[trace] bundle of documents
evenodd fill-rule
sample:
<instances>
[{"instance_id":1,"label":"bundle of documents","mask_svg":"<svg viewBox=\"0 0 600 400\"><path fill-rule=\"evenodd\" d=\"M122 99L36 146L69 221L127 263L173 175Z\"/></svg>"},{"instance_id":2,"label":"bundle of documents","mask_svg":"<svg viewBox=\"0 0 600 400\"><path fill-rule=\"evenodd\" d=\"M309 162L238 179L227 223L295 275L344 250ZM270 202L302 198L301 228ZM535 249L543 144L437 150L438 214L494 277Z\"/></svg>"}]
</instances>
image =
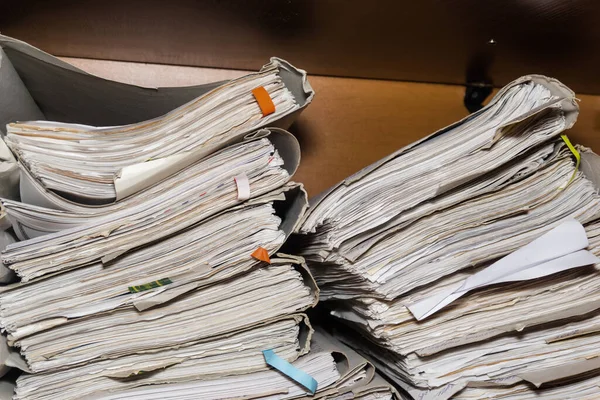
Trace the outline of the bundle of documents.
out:
<instances>
[{"instance_id":1,"label":"bundle of documents","mask_svg":"<svg viewBox=\"0 0 600 400\"><path fill-rule=\"evenodd\" d=\"M589 400L594 400L598 398L598 394L600 390L600 376L592 374L583 379L556 386L551 386L541 389L533 394L524 383L508 387L503 386L474 388L467 388L455 396L454 399L467 400L501 399L520 400L527 400L533 398L547 400L562 400L566 399Z\"/></svg>"},{"instance_id":2,"label":"bundle of documents","mask_svg":"<svg viewBox=\"0 0 600 400\"><path fill-rule=\"evenodd\" d=\"M232 81L184 88L147 89L105 80L87 74L25 43L0 35L0 75L3 90L10 94L0 105L0 123L3 131L8 122L6 142L19 159L20 167L37 191L47 192L42 199L22 193L22 200L26 203L62 209L60 197L88 205L105 204L124 198L149 186L224 146L238 141L248 134L264 126L287 128L303 108L311 102L314 95L305 72L276 57L258 72ZM103 127L89 126L99 122L105 123ZM54 122L50 120L66 121L74 123ZM0 152L4 159L5 149Z\"/></svg>"},{"instance_id":3,"label":"bundle of documents","mask_svg":"<svg viewBox=\"0 0 600 400\"><path fill-rule=\"evenodd\" d=\"M20 281L0 288L0 355L1 374L10 366L25 371L14 384L0 383L0 398L29 399L234 399L245 398L286 399L301 398L330 399L401 400L400 394L376 373L372 364L324 332L314 330L304 312L317 304L320 292L302 258L276 253L291 233L297 229L307 207L307 196L301 184L290 182L301 158L297 139L275 125L286 126L313 97L304 72L276 58L256 74L191 92L200 93L163 114L124 125L98 128L82 124L98 116L65 98L58 102L72 105L80 114L64 110L72 124L44 121L45 117L62 113L49 104L39 85L50 87L65 76L87 83L71 94L76 100L91 87L103 93L117 90L147 102L140 89L104 81L106 87L46 54L10 38L0 37L3 48L0 72L20 95L22 108L14 114L34 116L41 121L15 122L16 118L2 113L0 119L9 123L0 153L11 174L0 176L9 188L15 165L20 174L20 201L12 196L3 197L0 221L4 230L1 279L8 280L16 274ZM173 102L183 99L183 90L166 96ZM145 108L158 111L158 102ZM132 115L146 115L133 107Z\"/></svg>"},{"instance_id":4,"label":"bundle of documents","mask_svg":"<svg viewBox=\"0 0 600 400\"><path fill-rule=\"evenodd\" d=\"M600 368L597 360L600 275L594 265L600 262L600 194L600 158L588 149L572 145L562 131L572 126L578 114L572 91L554 80L537 75L519 79L501 90L487 107L459 122L397 152L349 178L314 200L293 242L301 256L305 257L332 315L355 331L340 330L345 341L366 355L376 366L414 398L422 399L445 399L461 395L488 398L484 387L509 387L489 392L490 399L523 392L523 399L537 396L536 387ZM588 387L566 386L556 393L589 393Z\"/></svg>"},{"instance_id":5,"label":"bundle of documents","mask_svg":"<svg viewBox=\"0 0 600 400\"><path fill-rule=\"evenodd\" d=\"M113 212L85 218L80 213L81 223L67 218L78 213L57 212L37 206L38 214L28 214L35 221L43 221L46 215L58 216L54 223L61 225L63 216L72 227L6 246L5 265L17 271L19 266L7 260L16 254L33 267L32 274L21 271L21 282L2 288L0 294L0 325L7 334L8 344L18 348L25 362L21 367L30 374L21 376L16 387L17 398L71 398L113 396L144 386L140 398L159 396L161 384L178 383L183 391L170 390L175 398L213 396L212 380L239 375L238 384L243 391L244 375L262 371L276 375L290 393L307 391L302 385L290 384L281 372L270 371L262 352L269 349L282 362L294 361L309 351L312 328L301 312L318 302L318 291L310 275L296 258L271 258L295 227L306 206L306 194L300 185L287 182L297 167L299 156L298 144L288 132L266 130L257 136L215 152L155 186L112 205ZM310 354L309 364L323 388L336 381L336 375L327 374L328 357ZM14 227L26 230L27 218L21 215L8 217ZM221 388L235 396L236 386L230 382ZM119 252L107 260L104 255L112 249Z\"/></svg>"},{"instance_id":6,"label":"bundle of documents","mask_svg":"<svg viewBox=\"0 0 600 400\"><path fill-rule=\"evenodd\" d=\"M106 203L126 196L115 187L124 183L127 192L134 183L129 182L129 169L140 163L145 170L152 168L152 159L164 164L166 158L184 153L193 153L199 158L198 151L208 154L227 143L235 141L245 134L261 126L265 126L300 108L290 91L284 85L279 75L280 61L275 59L259 73L235 80L157 119L119 127L99 128L43 121L12 123L7 126L6 143L35 179L39 181L45 188L62 194L68 198L82 199L91 204ZM262 110L252 93L260 89L260 96L266 96L270 110ZM135 174L147 176L148 172L135 170Z\"/></svg>"},{"instance_id":7,"label":"bundle of documents","mask_svg":"<svg viewBox=\"0 0 600 400\"><path fill-rule=\"evenodd\" d=\"M270 138L261 138L228 147L206 158L160 184L158 188L167 187L159 192L141 193L127 202L127 206L109 214L103 215L67 229L8 246L3 256L3 262L17 273L25 282L49 274L76 268L101 259L104 264L132 249L161 239L187 228L240 202L240 193L244 196L243 200L256 197L280 188L289 180L290 174L285 166L293 173L297 166L299 149L296 141L289 133L277 132L286 137L290 150L284 154L292 154L294 159L286 161L281 157Z\"/></svg>"},{"instance_id":8,"label":"bundle of documents","mask_svg":"<svg viewBox=\"0 0 600 400\"><path fill-rule=\"evenodd\" d=\"M49 318L29 312L31 323L9 335L9 343L19 347L32 374L23 376L18 382L17 395L22 398L80 398L82 391L107 393L141 385L145 374L149 373L149 384L178 381L187 382L216 376L250 372L267 368L260 352L266 349L274 351L281 358L292 361L308 350L306 319L301 315L294 315L316 303L317 295L308 275L299 270L292 259L272 259L271 266L255 270L235 278L180 296L174 300L140 312L130 306L124 306L110 313L99 311L82 316ZM84 389L73 384L73 377L82 377ZM131 381L139 374L141 380Z\"/></svg>"},{"instance_id":9,"label":"bundle of documents","mask_svg":"<svg viewBox=\"0 0 600 400\"><path fill-rule=\"evenodd\" d=\"M306 390L277 371L265 369L261 349L279 341L277 335L286 335L291 343L285 345L293 350L297 334L289 328L294 326L294 320L274 322L271 326L260 327L252 334L243 332L229 338L217 338L212 342L194 344L178 354L185 360L181 361L174 350L157 370L144 370L147 376L131 379L132 363L125 358L120 359L122 368L107 368L108 362L104 361L84 367L70 369L68 375L59 372L42 374L25 375L18 379L15 399L62 399L91 398L95 399L142 398L198 399L251 398L279 399L306 398ZM400 394L375 373L373 366L355 352L321 331L317 331L312 338L311 352L304 350L292 357L294 367L310 375L318 384L316 392L309 398L320 399L356 399L401 400ZM247 348L239 349L232 347L242 334L248 343ZM261 331L270 332L270 342L266 339L261 341ZM285 348L278 348L278 353L285 354Z\"/></svg>"},{"instance_id":10,"label":"bundle of documents","mask_svg":"<svg viewBox=\"0 0 600 400\"><path fill-rule=\"evenodd\" d=\"M577 268L594 261L594 255L590 260L583 259L580 264L561 263L560 267L573 268L520 283L492 287L463 297L419 323L410 312L414 304L413 299L430 299L446 289L447 285L436 285L429 291L422 289L416 295L388 303L358 299L333 313L343 319L350 317L365 324L361 330L380 346L352 337L353 345L359 346L373 358L375 364L416 398L447 398L468 386L510 386L526 380L533 387L595 369L600 366L596 357L599 335L598 293L600 289L598 270L593 267ZM592 253L600 254L599 222L588 225L589 247ZM462 279L477 275L463 274Z\"/></svg>"}]
</instances>

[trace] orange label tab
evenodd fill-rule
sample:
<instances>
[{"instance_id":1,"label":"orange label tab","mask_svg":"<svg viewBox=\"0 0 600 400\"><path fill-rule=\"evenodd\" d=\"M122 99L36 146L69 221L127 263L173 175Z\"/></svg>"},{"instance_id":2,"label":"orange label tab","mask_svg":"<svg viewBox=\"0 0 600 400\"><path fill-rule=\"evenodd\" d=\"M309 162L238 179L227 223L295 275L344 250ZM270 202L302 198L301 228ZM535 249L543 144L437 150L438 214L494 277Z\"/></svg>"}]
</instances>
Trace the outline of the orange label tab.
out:
<instances>
[{"instance_id":1,"label":"orange label tab","mask_svg":"<svg viewBox=\"0 0 600 400\"><path fill-rule=\"evenodd\" d=\"M264 87L260 86L251 91L256 100L261 110L264 117L275 112L275 106L268 92Z\"/></svg>"},{"instance_id":2,"label":"orange label tab","mask_svg":"<svg viewBox=\"0 0 600 400\"><path fill-rule=\"evenodd\" d=\"M258 260L266 262L270 264L270 258L268 253L267 250L262 247L259 247L250 255L254 258Z\"/></svg>"}]
</instances>

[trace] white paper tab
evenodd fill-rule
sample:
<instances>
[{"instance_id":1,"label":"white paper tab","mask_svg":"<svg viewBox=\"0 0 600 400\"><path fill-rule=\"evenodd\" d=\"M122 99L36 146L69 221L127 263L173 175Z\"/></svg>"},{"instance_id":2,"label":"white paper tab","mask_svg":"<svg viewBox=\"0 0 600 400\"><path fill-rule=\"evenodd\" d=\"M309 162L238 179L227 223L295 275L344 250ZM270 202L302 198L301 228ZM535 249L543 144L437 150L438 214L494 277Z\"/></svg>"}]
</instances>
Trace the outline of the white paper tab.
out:
<instances>
[{"instance_id":1,"label":"white paper tab","mask_svg":"<svg viewBox=\"0 0 600 400\"><path fill-rule=\"evenodd\" d=\"M240 201L244 201L250 199L250 186L248 178L245 173L240 174L234 177L237 187L238 195L237 199Z\"/></svg>"},{"instance_id":2,"label":"white paper tab","mask_svg":"<svg viewBox=\"0 0 600 400\"><path fill-rule=\"evenodd\" d=\"M584 227L574 219L569 219L532 242L499 260L483 270L473 275L461 282L436 295L406 306L417 320L423 320L472 290L486 286L505 282L520 281L540 278L573 268L599 263L600 259L585 249L588 245L588 239Z\"/></svg>"}]
</instances>

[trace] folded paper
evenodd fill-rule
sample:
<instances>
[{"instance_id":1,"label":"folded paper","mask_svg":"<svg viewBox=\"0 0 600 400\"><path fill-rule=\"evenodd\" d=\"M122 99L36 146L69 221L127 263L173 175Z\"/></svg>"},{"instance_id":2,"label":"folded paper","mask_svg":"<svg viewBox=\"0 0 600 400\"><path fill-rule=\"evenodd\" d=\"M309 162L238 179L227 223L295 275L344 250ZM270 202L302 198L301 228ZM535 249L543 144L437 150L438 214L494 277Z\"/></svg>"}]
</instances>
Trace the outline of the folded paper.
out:
<instances>
[{"instance_id":1,"label":"folded paper","mask_svg":"<svg viewBox=\"0 0 600 400\"><path fill-rule=\"evenodd\" d=\"M597 257L585 249L588 245L588 239L584 228L576 219L569 219L529 244L506 256L479 272L438 294L407 306L416 319L420 321L435 313L472 290L499 283L536 279L570 269L600 262Z\"/></svg>"}]
</instances>

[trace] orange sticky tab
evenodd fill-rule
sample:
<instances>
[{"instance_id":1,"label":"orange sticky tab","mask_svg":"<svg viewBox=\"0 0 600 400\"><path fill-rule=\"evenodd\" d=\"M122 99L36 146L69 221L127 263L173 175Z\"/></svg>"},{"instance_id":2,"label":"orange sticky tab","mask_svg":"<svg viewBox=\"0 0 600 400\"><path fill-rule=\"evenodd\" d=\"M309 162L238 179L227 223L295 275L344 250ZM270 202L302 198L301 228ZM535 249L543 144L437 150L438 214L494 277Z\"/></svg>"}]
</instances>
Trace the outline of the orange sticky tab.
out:
<instances>
[{"instance_id":1,"label":"orange sticky tab","mask_svg":"<svg viewBox=\"0 0 600 400\"><path fill-rule=\"evenodd\" d=\"M264 87L260 86L252 90L252 95L253 94L261 110L264 117L275 112L275 106L268 92Z\"/></svg>"},{"instance_id":2,"label":"orange sticky tab","mask_svg":"<svg viewBox=\"0 0 600 400\"><path fill-rule=\"evenodd\" d=\"M270 258L268 253L267 250L262 247L259 247L250 255L254 258L258 260L266 262L270 264Z\"/></svg>"}]
</instances>

